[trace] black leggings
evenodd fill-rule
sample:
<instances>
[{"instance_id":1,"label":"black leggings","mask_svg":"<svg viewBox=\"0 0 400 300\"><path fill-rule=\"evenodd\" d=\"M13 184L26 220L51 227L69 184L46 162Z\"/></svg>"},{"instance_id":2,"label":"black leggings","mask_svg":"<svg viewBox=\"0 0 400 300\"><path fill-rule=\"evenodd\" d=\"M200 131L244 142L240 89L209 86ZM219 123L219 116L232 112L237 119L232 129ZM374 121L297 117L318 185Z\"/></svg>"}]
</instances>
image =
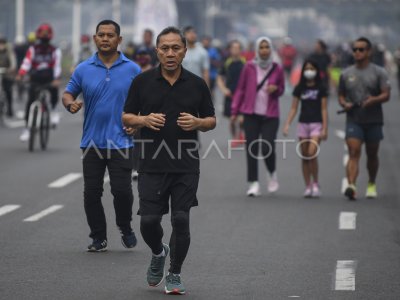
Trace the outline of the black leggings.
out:
<instances>
[{"instance_id":1,"label":"black leggings","mask_svg":"<svg viewBox=\"0 0 400 300\"><path fill-rule=\"evenodd\" d=\"M189 212L181 211L176 211L171 213L172 232L169 244L170 248L170 264L169 273L180 274L182 265L186 257L189 248L190 242ZM163 249L162 245L163 229L161 225L162 216L156 215L145 215L141 216L140 229L144 240L151 249L154 255L161 253Z\"/></svg>"},{"instance_id":2,"label":"black leggings","mask_svg":"<svg viewBox=\"0 0 400 300\"><path fill-rule=\"evenodd\" d=\"M261 152L268 170L271 175L274 172L276 168L275 139L276 139L279 126L279 118L270 118L252 114L254 115L244 115L244 123L243 123L246 139L247 174L247 179L249 182L258 181L258 158L260 143L261 145ZM260 138L261 140L257 142Z\"/></svg>"}]
</instances>

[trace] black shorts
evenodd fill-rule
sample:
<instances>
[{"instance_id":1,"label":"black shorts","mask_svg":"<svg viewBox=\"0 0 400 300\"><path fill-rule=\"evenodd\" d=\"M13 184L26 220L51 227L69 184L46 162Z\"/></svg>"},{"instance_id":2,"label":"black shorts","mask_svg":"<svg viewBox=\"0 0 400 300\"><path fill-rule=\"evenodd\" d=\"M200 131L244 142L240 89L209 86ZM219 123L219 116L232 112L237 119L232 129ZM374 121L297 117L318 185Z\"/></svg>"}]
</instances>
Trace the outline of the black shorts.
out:
<instances>
[{"instance_id":1,"label":"black shorts","mask_svg":"<svg viewBox=\"0 0 400 300\"><path fill-rule=\"evenodd\" d=\"M198 206L198 201L196 196L199 179L199 174L193 173L140 173L138 178L139 208L138 215L159 215L168 214L169 210L169 200L171 197L171 211L189 211L191 207Z\"/></svg>"}]
</instances>

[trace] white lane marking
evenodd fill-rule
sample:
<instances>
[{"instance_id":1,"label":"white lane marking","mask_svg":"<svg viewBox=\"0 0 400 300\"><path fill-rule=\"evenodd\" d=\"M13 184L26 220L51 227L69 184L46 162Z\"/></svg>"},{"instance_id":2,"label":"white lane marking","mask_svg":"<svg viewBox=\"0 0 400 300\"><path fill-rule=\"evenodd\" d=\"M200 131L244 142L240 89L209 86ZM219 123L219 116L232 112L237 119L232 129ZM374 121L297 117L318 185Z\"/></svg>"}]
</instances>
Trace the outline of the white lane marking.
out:
<instances>
[{"instance_id":1,"label":"white lane marking","mask_svg":"<svg viewBox=\"0 0 400 300\"><path fill-rule=\"evenodd\" d=\"M300 296L294 296L296 295L292 296L289 296L289 298L300 298Z\"/></svg>"},{"instance_id":2,"label":"white lane marking","mask_svg":"<svg viewBox=\"0 0 400 300\"><path fill-rule=\"evenodd\" d=\"M46 216L54 212L63 208L63 205L53 205L48 208L38 213L27 218L22 221L27 222L32 222L37 221Z\"/></svg>"},{"instance_id":3,"label":"white lane marking","mask_svg":"<svg viewBox=\"0 0 400 300\"><path fill-rule=\"evenodd\" d=\"M342 130L335 130L335 133L337 137L341 139L345 139L345 132Z\"/></svg>"},{"instance_id":4,"label":"white lane marking","mask_svg":"<svg viewBox=\"0 0 400 300\"><path fill-rule=\"evenodd\" d=\"M353 212L341 212L339 216L339 229L342 230L355 230L356 228L356 221L357 213Z\"/></svg>"},{"instance_id":5,"label":"white lane marking","mask_svg":"<svg viewBox=\"0 0 400 300\"><path fill-rule=\"evenodd\" d=\"M350 260L340 260L338 261L337 261L335 277L335 290L348 291L355 291L355 285L356 261Z\"/></svg>"},{"instance_id":6,"label":"white lane marking","mask_svg":"<svg viewBox=\"0 0 400 300\"><path fill-rule=\"evenodd\" d=\"M1 207L0 208L0 216L4 215L13 211L21 207L19 206L21 205L5 205Z\"/></svg>"},{"instance_id":7,"label":"white lane marking","mask_svg":"<svg viewBox=\"0 0 400 300\"><path fill-rule=\"evenodd\" d=\"M343 194L348 186L348 182L346 177L342 179L341 189L341 193Z\"/></svg>"},{"instance_id":8,"label":"white lane marking","mask_svg":"<svg viewBox=\"0 0 400 300\"><path fill-rule=\"evenodd\" d=\"M70 173L66 175L49 184L48 187L51 188L60 188L65 186L82 177L82 174L80 173Z\"/></svg>"},{"instance_id":9,"label":"white lane marking","mask_svg":"<svg viewBox=\"0 0 400 300\"><path fill-rule=\"evenodd\" d=\"M343 164L346 168L349 158L349 154L345 154L343 157Z\"/></svg>"},{"instance_id":10,"label":"white lane marking","mask_svg":"<svg viewBox=\"0 0 400 300\"><path fill-rule=\"evenodd\" d=\"M110 178L109 175L106 175L104 178L104 185L110 182Z\"/></svg>"},{"instance_id":11,"label":"white lane marking","mask_svg":"<svg viewBox=\"0 0 400 300\"><path fill-rule=\"evenodd\" d=\"M16 128L20 128L25 126L25 121L23 120L5 120L5 123L6 127L13 129Z\"/></svg>"}]
</instances>

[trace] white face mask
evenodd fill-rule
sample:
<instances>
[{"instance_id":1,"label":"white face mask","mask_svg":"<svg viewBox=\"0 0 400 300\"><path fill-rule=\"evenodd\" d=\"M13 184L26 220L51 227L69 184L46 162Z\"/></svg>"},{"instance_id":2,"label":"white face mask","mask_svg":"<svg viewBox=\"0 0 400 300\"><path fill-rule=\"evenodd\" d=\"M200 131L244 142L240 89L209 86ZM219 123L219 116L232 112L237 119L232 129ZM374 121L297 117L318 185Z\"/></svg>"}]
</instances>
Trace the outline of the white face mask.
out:
<instances>
[{"instance_id":1,"label":"white face mask","mask_svg":"<svg viewBox=\"0 0 400 300\"><path fill-rule=\"evenodd\" d=\"M315 78L317 74L316 70L305 70L304 73L303 73L306 79L310 80Z\"/></svg>"}]
</instances>

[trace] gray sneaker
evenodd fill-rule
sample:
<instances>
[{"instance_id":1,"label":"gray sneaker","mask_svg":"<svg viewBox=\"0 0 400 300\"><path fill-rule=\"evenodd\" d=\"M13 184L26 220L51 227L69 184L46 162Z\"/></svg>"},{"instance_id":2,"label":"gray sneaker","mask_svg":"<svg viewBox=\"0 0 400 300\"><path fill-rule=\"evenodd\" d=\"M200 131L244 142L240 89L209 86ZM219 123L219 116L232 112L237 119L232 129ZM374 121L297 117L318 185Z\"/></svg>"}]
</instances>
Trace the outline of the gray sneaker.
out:
<instances>
[{"instance_id":1,"label":"gray sneaker","mask_svg":"<svg viewBox=\"0 0 400 300\"><path fill-rule=\"evenodd\" d=\"M167 273L169 274L166 276L165 293L167 294L184 295L186 291L184 286L181 281L181 276L178 274Z\"/></svg>"},{"instance_id":2,"label":"gray sneaker","mask_svg":"<svg viewBox=\"0 0 400 300\"><path fill-rule=\"evenodd\" d=\"M147 272L147 281L150 286L155 287L156 287L161 284L165 276L164 269L166 257L168 256L170 250L168 245L164 243L163 242L164 253L165 251L165 256L160 257L152 256L151 262Z\"/></svg>"}]
</instances>

